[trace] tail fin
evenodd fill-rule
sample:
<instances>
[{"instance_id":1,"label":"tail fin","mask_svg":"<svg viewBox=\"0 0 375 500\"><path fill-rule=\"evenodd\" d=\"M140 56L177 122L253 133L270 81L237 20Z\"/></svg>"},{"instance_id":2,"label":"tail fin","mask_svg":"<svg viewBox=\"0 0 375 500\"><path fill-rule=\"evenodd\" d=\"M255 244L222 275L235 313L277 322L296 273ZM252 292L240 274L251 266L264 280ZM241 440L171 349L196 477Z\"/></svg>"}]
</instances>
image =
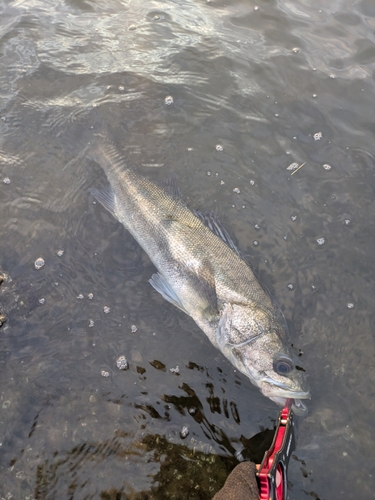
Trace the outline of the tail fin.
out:
<instances>
[{"instance_id":1,"label":"tail fin","mask_svg":"<svg viewBox=\"0 0 375 500\"><path fill-rule=\"evenodd\" d=\"M102 122L98 126L94 126L92 137L92 139L89 143L85 151L87 157L99 164L108 175L112 172L123 171L127 169L127 166L125 160L112 139L109 131L107 125Z\"/></svg>"},{"instance_id":2,"label":"tail fin","mask_svg":"<svg viewBox=\"0 0 375 500\"><path fill-rule=\"evenodd\" d=\"M127 170L127 166L124 159L120 153L115 145L108 142L100 142L88 147L87 152L87 156L91 159L97 163L103 168L106 173L121 171Z\"/></svg>"}]
</instances>

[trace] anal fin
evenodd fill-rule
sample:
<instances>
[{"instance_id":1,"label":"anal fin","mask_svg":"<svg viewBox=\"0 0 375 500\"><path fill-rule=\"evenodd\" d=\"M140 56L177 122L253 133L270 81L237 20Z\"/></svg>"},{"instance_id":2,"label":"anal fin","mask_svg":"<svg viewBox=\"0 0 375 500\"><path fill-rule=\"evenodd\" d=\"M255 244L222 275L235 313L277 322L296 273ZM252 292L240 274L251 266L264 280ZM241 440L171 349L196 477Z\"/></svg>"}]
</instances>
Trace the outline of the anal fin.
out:
<instances>
[{"instance_id":1,"label":"anal fin","mask_svg":"<svg viewBox=\"0 0 375 500\"><path fill-rule=\"evenodd\" d=\"M107 185L107 187L100 189L94 188L90 188L89 191L95 198L96 200L100 202L102 206L106 209L116 218L118 218L116 214L116 200L115 195L111 187Z\"/></svg>"}]
</instances>

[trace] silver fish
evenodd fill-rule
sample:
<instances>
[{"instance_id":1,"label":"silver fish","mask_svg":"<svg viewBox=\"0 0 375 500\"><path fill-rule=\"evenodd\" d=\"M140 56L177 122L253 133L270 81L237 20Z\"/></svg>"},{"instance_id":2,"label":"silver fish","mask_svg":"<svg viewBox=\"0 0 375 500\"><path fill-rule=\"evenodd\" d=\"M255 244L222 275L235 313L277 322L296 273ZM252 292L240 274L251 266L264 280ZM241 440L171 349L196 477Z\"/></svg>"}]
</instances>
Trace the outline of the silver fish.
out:
<instances>
[{"instance_id":1,"label":"silver fish","mask_svg":"<svg viewBox=\"0 0 375 500\"><path fill-rule=\"evenodd\" d=\"M284 405L287 399L293 399L293 410L300 415L307 414L307 407L301 400L310 398L310 393L302 371L297 369L291 352L288 348L287 326L281 311L257 279L222 225L214 215L191 211L182 200L174 181L165 187L159 186L127 167L115 146L107 140L92 146L89 156L103 167L110 185L106 188L89 190L92 194L133 236L150 257L158 272L152 275L150 283L164 298L193 318L210 340L261 392L279 405Z\"/></svg>"}]
</instances>

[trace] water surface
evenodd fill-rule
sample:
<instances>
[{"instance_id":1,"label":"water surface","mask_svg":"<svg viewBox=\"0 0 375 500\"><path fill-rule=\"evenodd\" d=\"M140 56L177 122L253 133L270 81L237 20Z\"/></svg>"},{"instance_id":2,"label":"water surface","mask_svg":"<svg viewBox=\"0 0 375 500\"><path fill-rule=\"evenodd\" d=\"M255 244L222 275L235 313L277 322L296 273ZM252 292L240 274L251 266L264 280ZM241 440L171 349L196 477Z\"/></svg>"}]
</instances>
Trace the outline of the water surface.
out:
<instances>
[{"instance_id":1,"label":"water surface","mask_svg":"<svg viewBox=\"0 0 375 500\"><path fill-rule=\"evenodd\" d=\"M1 311L8 320L0 330L0 498L33 499L212 498L236 463L234 456L246 440L264 428L272 428L279 408L267 399L218 352L190 319L165 301L147 283L154 270L148 258L119 223L94 202L87 188L105 184L104 173L85 156L85 147L97 117L108 124L128 163L150 178L162 181L175 171L183 196L191 208L215 211L237 239L240 249L283 309L291 331L291 340L309 377L312 394L309 416L299 423L298 445L290 465L290 500L371 498L374 490L374 291L374 130L375 8L372 1L259 1L150 1L0 1L0 206L1 268L6 278L0 289ZM115 362L122 354L129 360L129 370L119 370ZM46 264L36 271L34 263L41 256ZM287 169L293 162L303 166L296 172ZM189 434L183 439L179 432L187 425Z\"/></svg>"}]
</instances>

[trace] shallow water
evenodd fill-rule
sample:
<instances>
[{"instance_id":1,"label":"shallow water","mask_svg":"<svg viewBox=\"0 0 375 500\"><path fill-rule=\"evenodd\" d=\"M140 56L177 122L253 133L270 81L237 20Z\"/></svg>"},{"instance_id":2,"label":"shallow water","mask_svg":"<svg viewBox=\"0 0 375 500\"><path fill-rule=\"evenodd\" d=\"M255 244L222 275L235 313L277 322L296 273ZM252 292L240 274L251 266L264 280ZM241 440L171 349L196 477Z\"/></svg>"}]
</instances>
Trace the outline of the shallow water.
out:
<instances>
[{"instance_id":1,"label":"shallow water","mask_svg":"<svg viewBox=\"0 0 375 500\"><path fill-rule=\"evenodd\" d=\"M0 330L0 498L28 499L151 498L211 498L235 463L234 452L243 448L243 441L265 428L271 428L279 412L275 404L262 396L209 342L190 319L167 303L147 283L154 269L147 257L121 225L92 200L87 188L105 183L104 174L84 156L88 136L98 116L109 125L128 162L154 180L163 180L175 171L183 196L191 208L215 211L237 239L242 251L279 303L291 328L291 339L309 376L312 394L309 416L299 423L298 445L289 467L290 499L371 498L374 490L374 297L374 130L375 8L372 1L305 1L171 1L20 1L0 2L0 212L1 268L7 277L0 287L1 311L8 320ZM119 371L115 361L125 354L130 369ZM304 166L294 173L286 168L294 162ZM33 265L40 256L46 264L37 271ZM188 426L188 437L179 436L183 426Z\"/></svg>"}]
</instances>

